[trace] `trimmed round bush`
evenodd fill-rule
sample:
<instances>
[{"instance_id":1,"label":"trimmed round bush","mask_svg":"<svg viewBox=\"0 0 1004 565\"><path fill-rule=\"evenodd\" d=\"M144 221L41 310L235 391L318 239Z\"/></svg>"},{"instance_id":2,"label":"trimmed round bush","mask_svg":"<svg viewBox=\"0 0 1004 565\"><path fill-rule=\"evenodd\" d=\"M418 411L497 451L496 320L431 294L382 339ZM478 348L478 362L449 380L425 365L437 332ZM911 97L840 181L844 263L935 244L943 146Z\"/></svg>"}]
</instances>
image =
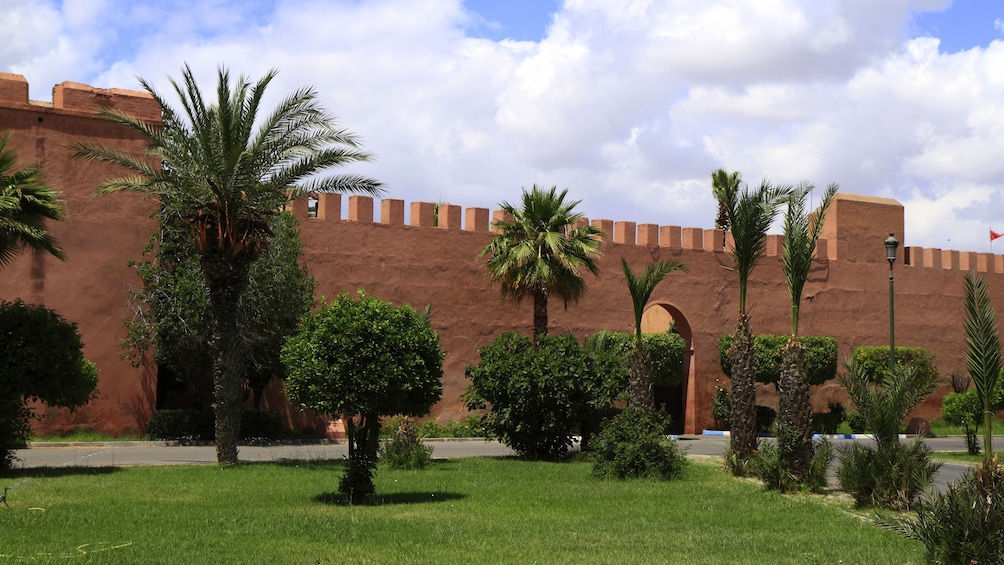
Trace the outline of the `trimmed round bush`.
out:
<instances>
[{"instance_id":1,"label":"trimmed round bush","mask_svg":"<svg viewBox=\"0 0 1004 565\"><path fill-rule=\"evenodd\" d=\"M686 453L673 441L666 437L671 420L664 412L638 408L628 408L605 422L591 454L594 476L607 479L648 478L668 480L680 475L686 463Z\"/></svg>"}]
</instances>

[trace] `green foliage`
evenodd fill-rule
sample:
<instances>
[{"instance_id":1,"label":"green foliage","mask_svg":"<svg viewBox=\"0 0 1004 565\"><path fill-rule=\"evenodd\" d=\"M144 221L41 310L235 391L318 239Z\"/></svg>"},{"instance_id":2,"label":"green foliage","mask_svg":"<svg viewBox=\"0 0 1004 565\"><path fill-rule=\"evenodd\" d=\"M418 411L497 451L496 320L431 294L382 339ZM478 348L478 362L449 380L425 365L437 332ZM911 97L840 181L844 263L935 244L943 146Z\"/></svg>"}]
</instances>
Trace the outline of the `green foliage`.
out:
<instances>
[{"instance_id":1,"label":"green foliage","mask_svg":"<svg viewBox=\"0 0 1004 565\"><path fill-rule=\"evenodd\" d=\"M682 380L683 357L686 350L686 341L676 333L661 333L659 334L642 334L642 340L645 348L651 356L653 373L652 378L653 386L678 387ZM628 368L629 360L633 347L634 335L626 332L613 332L604 330L585 338L583 346L588 351L603 350L623 359L625 375Z\"/></svg>"},{"instance_id":2,"label":"green foliage","mask_svg":"<svg viewBox=\"0 0 1004 565\"><path fill-rule=\"evenodd\" d=\"M189 228L166 198L161 198L162 208L159 214L160 230L145 251L152 259L132 263L144 285L134 290L130 298L133 314L126 322L127 334L122 344L134 364L141 361L143 353L152 347L156 352L156 358L191 394L195 409L207 408L212 402L212 350L210 345L213 328L209 311L209 291L196 253L191 244ZM239 301L238 321L244 357L249 361L246 376L248 387L254 394L255 407L260 406L262 391L272 378L283 378L284 370L278 355L286 336L295 331L299 318L312 307L316 282L299 262L302 248L296 220L288 211L269 217L270 233L260 257L250 268L248 288Z\"/></svg>"},{"instance_id":3,"label":"green foliage","mask_svg":"<svg viewBox=\"0 0 1004 565\"><path fill-rule=\"evenodd\" d=\"M837 369L837 343L835 338L824 336L807 336L799 338L804 350L804 367L810 385L818 385L836 377ZM780 380L784 349L790 337L765 334L759 334L754 337L754 360L757 382L777 384ZM729 352L733 342L733 335L726 335L719 339L719 361L724 373L731 378L732 370Z\"/></svg>"},{"instance_id":4,"label":"green foliage","mask_svg":"<svg viewBox=\"0 0 1004 565\"><path fill-rule=\"evenodd\" d=\"M63 254L56 241L46 229L45 219L63 220L63 204L59 197L59 193L43 183L40 168L35 166L14 170L18 159L17 152L12 148L6 148L11 136L11 132L0 132L0 268L8 266L22 250L31 249L49 253L61 259Z\"/></svg>"},{"instance_id":5,"label":"green foliage","mask_svg":"<svg viewBox=\"0 0 1004 565\"><path fill-rule=\"evenodd\" d=\"M466 368L466 374L471 383L463 397L469 410L491 409L483 418L486 436L498 439L525 457L552 459L564 455L572 444L572 435L599 420L599 416L625 388L624 373L616 373L612 379L608 377L603 358L587 354L570 334L539 338L536 349L529 338L515 333L501 334L492 344L479 349L480 363Z\"/></svg>"},{"instance_id":6,"label":"green foliage","mask_svg":"<svg viewBox=\"0 0 1004 565\"><path fill-rule=\"evenodd\" d=\"M828 407L829 411L824 413L814 413L812 417L813 432L824 434L836 434L841 423L845 420L847 416L845 407L840 402L829 402Z\"/></svg>"},{"instance_id":7,"label":"green foliage","mask_svg":"<svg viewBox=\"0 0 1004 565\"><path fill-rule=\"evenodd\" d=\"M898 436L901 424L908 414L926 398L937 387L937 371L923 370L923 365L904 364L896 366L893 372L886 371L879 383L874 383L868 365L859 365L853 357L845 364L846 374L841 381L857 411L863 415L867 426L875 435L876 442L880 445L898 444Z\"/></svg>"},{"instance_id":8,"label":"green foliage","mask_svg":"<svg viewBox=\"0 0 1004 565\"><path fill-rule=\"evenodd\" d=\"M337 299L302 319L298 332L287 339L280 355L287 371L286 392L294 403L322 414L346 417L349 448L349 467L340 484L340 491L353 502L365 500L373 493L372 474L377 458L381 416L397 415L418 416L425 414L442 395L442 361L444 354L427 315L419 314L408 305L397 307L359 291L358 300L342 293Z\"/></svg>"},{"instance_id":9,"label":"green foliage","mask_svg":"<svg viewBox=\"0 0 1004 565\"><path fill-rule=\"evenodd\" d=\"M598 275L595 259L599 253L602 231L590 224L578 225L583 216L574 210L580 201L565 202L567 190L558 191L555 186L548 190L534 185L529 191L524 189L519 208L505 201L500 204L502 210L511 221L502 220L493 224L494 236L492 242L481 250L479 257L489 255L486 265L487 274L500 289L503 297L519 300L531 297L534 301L534 342L547 333L547 305L549 296L560 298L566 303L576 301L585 293L585 283L579 272L584 269Z\"/></svg>"},{"instance_id":10,"label":"green foliage","mask_svg":"<svg viewBox=\"0 0 1004 565\"><path fill-rule=\"evenodd\" d=\"M984 424L984 448L987 458L992 457L993 449L991 426L992 411L1002 364L1000 339L997 327L995 311L992 304L989 288L984 277L974 271L966 274L964 291L966 315L965 324L966 340L966 360L968 369L980 402Z\"/></svg>"},{"instance_id":11,"label":"green foliage","mask_svg":"<svg viewBox=\"0 0 1004 565\"><path fill-rule=\"evenodd\" d=\"M859 434L865 432L867 428L867 422L864 416L859 412L855 410L847 412L847 421L852 433Z\"/></svg>"},{"instance_id":12,"label":"green foliage","mask_svg":"<svg viewBox=\"0 0 1004 565\"><path fill-rule=\"evenodd\" d=\"M877 520L880 526L899 532L926 545L928 563L998 565L1004 563L1004 495L1004 469L994 458L984 460L981 466L966 471L963 477L942 493L937 492L919 500L914 506L916 517L912 519L901 516L880 515Z\"/></svg>"},{"instance_id":13,"label":"green foliage","mask_svg":"<svg viewBox=\"0 0 1004 565\"><path fill-rule=\"evenodd\" d=\"M728 430L730 425L731 415L731 403L727 388L716 385L715 393L712 398L712 414L715 424L715 429L720 430Z\"/></svg>"},{"instance_id":14,"label":"green foliage","mask_svg":"<svg viewBox=\"0 0 1004 565\"><path fill-rule=\"evenodd\" d=\"M878 444L877 448L855 442L839 450L839 464L836 475L841 488L852 496L857 506L878 506L895 510L908 510L922 493L929 487L941 463L931 461L929 448L918 440L906 447L898 442Z\"/></svg>"},{"instance_id":15,"label":"green foliage","mask_svg":"<svg viewBox=\"0 0 1004 565\"><path fill-rule=\"evenodd\" d=\"M204 96L188 65L183 68L182 81L169 80L182 105L179 112L143 79L139 81L161 108L161 124L154 124L123 111L108 107L100 109L97 116L133 130L147 143L144 153L130 154L108 146L83 141L72 145L72 157L119 167L125 174L105 180L94 189L98 195L127 191L164 199L188 230L207 285L212 328L213 404L215 416L217 459L222 464L236 464L244 381L255 360L248 357L238 316L240 300L248 288L251 265L259 258L270 232L269 219L280 212L288 202L321 192L380 194L381 184L355 174L333 175L328 172L338 166L368 160L354 135L335 125L334 118L320 107L315 90L302 88L283 99L275 109L266 115L261 106L267 88L277 74L273 69L255 83L242 75L233 83L227 68L219 67L216 96Z\"/></svg>"},{"instance_id":16,"label":"green foliage","mask_svg":"<svg viewBox=\"0 0 1004 565\"><path fill-rule=\"evenodd\" d=\"M446 424L440 424L431 419L424 422L418 426L417 432L419 438L461 438L484 437L485 433L483 428L481 415L472 415L458 421L449 420Z\"/></svg>"},{"instance_id":17,"label":"green foliage","mask_svg":"<svg viewBox=\"0 0 1004 565\"><path fill-rule=\"evenodd\" d=\"M942 416L943 420L963 430L966 436L967 452L972 455L980 454L980 446L977 440L977 434L979 427L983 422L983 405L975 388L962 393L950 392L943 398L942 407Z\"/></svg>"},{"instance_id":18,"label":"green foliage","mask_svg":"<svg viewBox=\"0 0 1004 565\"><path fill-rule=\"evenodd\" d=\"M861 371L868 375L871 382L879 384L888 373L889 363L889 346L862 346L856 348L852 351L851 360ZM911 365L917 372L927 375L933 375L933 379L937 380L939 376L934 353L924 348L906 347L896 346L896 365Z\"/></svg>"},{"instance_id":19,"label":"green foliage","mask_svg":"<svg viewBox=\"0 0 1004 565\"><path fill-rule=\"evenodd\" d=\"M593 466L592 475L605 479L650 478L668 480L680 475L686 463L686 452L673 441L667 438L670 420L664 412L629 407L604 423L591 455Z\"/></svg>"},{"instance_id":20,"label":"green foliage","mask_svg":"<svg viewBox=\"0 0 1004 565\"><path fill-rule=\"evenodd\" d=\"M813 445L808 467L803 477L797 477L785 470L791 467L783 461L782 452L779 446L764 441L750 464L750 470L751 474L762 480L766 490L777 490L781 492L799 491L803 488L815 493L823 492L827 485L827 470L834 457L832 444L824 438ZM782 433L775 439L778 443L790 440ZM800 435L800 431L794 430L796 434Z\"/></svg>"},{"instance_id":21,"label":"green foliage","mask_svg":"<svg viewBox=\"0 0 1004 565\"><path fill-rule=\"evenodd\" d=\"M13 448L25 442L29 430L28 419L33 415L28 403L39 401L55 407L76 408L89 402L97 386L98 372L96 365L84 358L82 352L83 345L75 323L67 322L56 312L42 306L26 304L18 300L14 302L0 301L0 469L9 468L14 459Z\"/></svg>"},{"instance_id":22,"label":"green foliage","mask_svg":"<svg viewBox=\"0 0 1004 565\"><path fill-rule=\"evenodd\" d=\"M379 457L388 467L398 469L421 469L426 467L431 461L432 448L424 445L419 440L418 429L413 418L405 417L395 431L394 435L389 441L385 441L380 448Z\"/></svg>"},{"instance_id":23,"label":"green foliage","mask_svg":"<svg viewBox=\"0 0 1004 565\"><path fill-rule=\"evenodd\" d=\"M212 441L215 435L213 413L208 410L180 410L162 409L154 412L146 424L146 435L150 440L175 441L186 443ZM241 426L241 439L245 441L256 441L281 439L284 428L282 418L278 412L270 410L247 410L242 413Z\"/></svg>"}]
</instances>

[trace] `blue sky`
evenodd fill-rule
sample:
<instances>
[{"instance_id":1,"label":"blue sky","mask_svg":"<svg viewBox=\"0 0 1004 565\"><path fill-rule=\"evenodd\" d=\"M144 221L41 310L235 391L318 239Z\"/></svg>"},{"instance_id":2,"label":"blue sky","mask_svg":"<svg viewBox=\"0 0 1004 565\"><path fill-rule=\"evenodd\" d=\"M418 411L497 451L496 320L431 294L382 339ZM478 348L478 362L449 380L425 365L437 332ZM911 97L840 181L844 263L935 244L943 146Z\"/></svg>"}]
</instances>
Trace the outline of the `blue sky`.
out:
<instances>
[{"instance_id":1,"label":"blue sky","mask_svg":"<svg viewBox=\"0 0 1004 565\"><path fill-rule=\"evenodd\" d=\"M782 183L839 183L842 191L897 199L906 207L904 245L986 251L988 226L1004 232L1004 83L1003 1L992 0L379 0L0 0L0 71L25 75L33 100L50 101L52 86L66 80L107 88L138 89L141 76L164 93L186 62L209 89L221 64L255 78L273 67L280 70L271 97L310 84L341 123L359 134L376 159L352 171L376 177L388 185L387 197L493 208L535 183L567 188L587 217L709 228L716 214L708 174L719 166L738 171L754 182L765 176Z\"/></svg>"}]
</instances>

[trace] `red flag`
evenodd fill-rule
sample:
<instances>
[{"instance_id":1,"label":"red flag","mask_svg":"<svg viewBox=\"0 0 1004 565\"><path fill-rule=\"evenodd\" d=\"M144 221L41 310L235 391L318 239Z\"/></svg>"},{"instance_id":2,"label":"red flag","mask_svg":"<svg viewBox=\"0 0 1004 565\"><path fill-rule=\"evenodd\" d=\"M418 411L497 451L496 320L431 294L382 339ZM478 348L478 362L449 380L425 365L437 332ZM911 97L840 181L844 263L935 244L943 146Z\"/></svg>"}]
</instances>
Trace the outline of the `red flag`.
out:
<instances>
[{"instance_id":1,"label":"red flag","mask_svg":"<svg viewBox=\"0 0 1004 565\"><path fill-rule=\"evenodd\" d=\"M1004 234L1000 233L997 233L992 230L990 230L990 241L992 241L1003 236L1004 236Z\"/></svg>"}]
</instances>

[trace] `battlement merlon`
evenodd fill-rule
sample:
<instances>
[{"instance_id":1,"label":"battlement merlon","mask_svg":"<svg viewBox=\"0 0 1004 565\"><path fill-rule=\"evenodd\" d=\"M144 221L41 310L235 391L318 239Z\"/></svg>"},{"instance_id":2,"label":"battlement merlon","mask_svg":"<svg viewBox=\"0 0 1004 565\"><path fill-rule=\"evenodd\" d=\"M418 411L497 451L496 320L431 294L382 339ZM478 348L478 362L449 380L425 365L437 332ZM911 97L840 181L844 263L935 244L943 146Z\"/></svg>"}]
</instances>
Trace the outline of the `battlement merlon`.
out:
<instances>
[{"instance_id":1,"label":"battlement merlon","mask_svg":"<svg viewBox=\"0 0 1004 565\"><path fill-rule=\"evenodd\" d=\"M6 73L0 73L0 106L23 109L49 109L53 111L87 115L92 115L102 107L113 108L152 122L161 122L161 108L149 93L123 89L102 89L74 82L64 82L52 87L52 103L30 101L28 83L22 75Z\"/></svg>"}]
</instances>

